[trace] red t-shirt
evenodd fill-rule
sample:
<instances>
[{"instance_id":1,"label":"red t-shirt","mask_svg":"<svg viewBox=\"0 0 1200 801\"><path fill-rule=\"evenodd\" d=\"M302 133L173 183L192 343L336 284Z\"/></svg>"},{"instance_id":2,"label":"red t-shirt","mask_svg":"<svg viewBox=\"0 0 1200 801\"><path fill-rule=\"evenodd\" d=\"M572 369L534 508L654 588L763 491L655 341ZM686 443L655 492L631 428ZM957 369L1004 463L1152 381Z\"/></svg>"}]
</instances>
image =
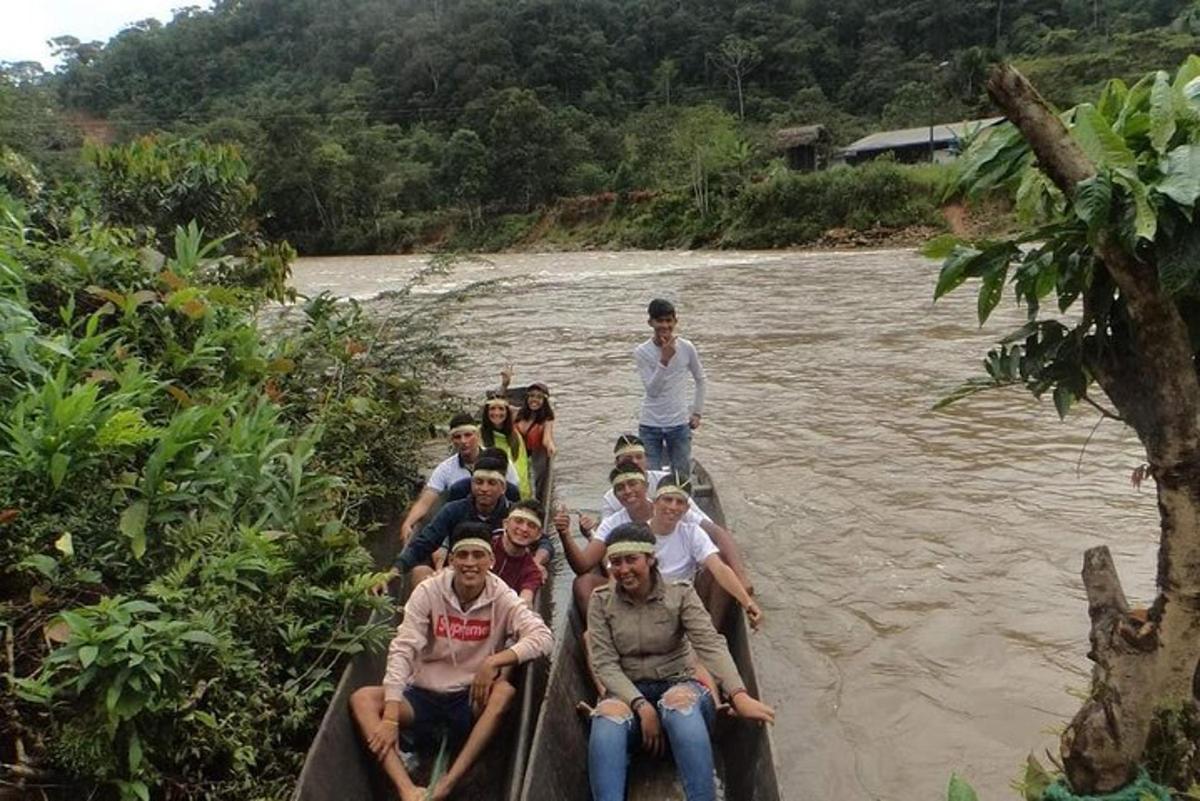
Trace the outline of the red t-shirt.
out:
<instances>
[{"instance_id":1,"label":"red t-shirt","mask_svg":"<svg viewBox=\"0 0 1200 801\"><path fill-rule=\"evenodd\" d=\"M492 569L508 586L518 593L526 588L535 591L543 584L542 576L536 564L532 553L528 553L518 556L511 556L504 549L502 533L492 538L492 544L495 562Z\"/></svg>"}]
</instances>

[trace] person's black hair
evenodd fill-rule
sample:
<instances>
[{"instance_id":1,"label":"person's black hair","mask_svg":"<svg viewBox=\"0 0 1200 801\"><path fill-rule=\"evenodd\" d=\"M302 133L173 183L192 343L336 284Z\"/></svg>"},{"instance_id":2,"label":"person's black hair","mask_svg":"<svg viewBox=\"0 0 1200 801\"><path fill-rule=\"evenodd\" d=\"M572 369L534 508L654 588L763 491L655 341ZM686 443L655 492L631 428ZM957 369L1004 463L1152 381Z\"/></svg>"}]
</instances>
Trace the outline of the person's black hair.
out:
<instances>
[{"instance_id":1,"label":"person's black hair","mask_svg":"<svg viewBox=\"0 0 1200 801\"><path fill-rule=\"evenodd\" d=\"M657 319L672 318L676 317L676 311L674 306L670 301L660 298L656 298L651 301L648 306L648 315L650 319Z\"/></svg>"},{"instance_id":2,"label":"person's black hair","mask_svg":"<svg viewBox=\"0 0 1200 801\"><path fill-rule=\"evenodd\" d=\"M673 470L661 479L657 486L659 491L665 487L677 487L690 497L692 493L692 484L689 475Z\"/></svg>"},{"instance_id":3,"label":"person's black hair","mask_svg":"<svg viewBox=\"0 0 1200 801\"><path fill-rule=\"evenodd\" d=\"M527 510L535 514L539 520L544 520L544 508L538 500L532 498L523 500L510 505L510 510L521 509Z\"/></svg>"},{"instance_id":4,"label":"person's black hair","mask_svg":"<svg viewBox=\"0 0 1200 801\"><path fill-rule=\"evenodd\" d=\"M476 419L469 413L465 412L461 412L456 414L450 419L449 426L451 430L460 426L469 425L476 425Z\"/></svg>"},{"instance_id":5,"label":"person's black hair","mask_svg":"<svg viewBox=\"0 0 1200 801\"><path fill-rule=\"evenodd\" d=\"M488 470L497 472L504 476L507 472L507 461L493 456L487 456L481 455L475 464L474 471Z\"/></svg>"},{"instance_id":6,"label":"person's black hair","mask_svg":"<svg viewBox=\"0 0 1200 801\"><path fill-rule=\"evenodd\" d=\"M456 524L451 533L448 546L452 549L457 542L469 538L478 538L490 543L492 539L491 527L487 524L477 520L463 520Z\"/></svg>"},{"instance_id":7,"label":"person's black hair","mask_svg":"<svg viewBox=\"0 0 1200 801\"><path fill-rule=\"evenodd\" d=\"M556 419L550 401L550 393L547 386L539 382L534 382L527 387L527 393L521 407L516 414L516 421L528 420L535 424L542 423ZM541 408L535 411L530 408L528 402L528 390L538 389L544 393L544 398Z\"/></svg>"},{"instance_id":8,"label":"person's black hair","mask_svg":"<svg viewBox=\"0 0 1200 801\"><path fill-rule=\"evenodd\" d=\"M514 428L514 416L511 406L505 405L506 415L504 424L498 428L491 423L488 413L488 406L485 402L481 412L480 426L482 439L485 446L491 448L497 447L495 435L498 432L504 434L511 453L511 462L520 460L524 442ZM489 393L489 399L503 396L498 393Z\"/></svg>"},{"instance_id":9,"label":"person's black hair","mask_svg":"<svg viewBox=\"0 0 1200 801\"><path fill-rule=\"evenodd\" d=\"M623 463L611 469L609 475L609 480L610 484L620 474L638 472L644 480L647 473L631 463ZM635 468L633 470L629 469L631 467Z\"/></svg>"},{"instance_id":10,"label":"person's black hair","mask_svg":"<svg viewBox=\"0 0 1200 801\"><path fill-rule=\"evenodd\" d=\"M642 523L628 522L614 528L607 539L607 546L612 546L622 542L637 542L651 545L655 545L655 538L648 526Z\"/></svg>"},{"instance_id":11,"label":"person's black hair","mask_svg":"<svg viewBox=\"0 0 1200 801\"><path fill-rule=\"evenodd\" d=\"M507 454L503 449L492 447L488 447L480 450L480 458L486 458L500 462L504 465L501 471L507 473L509 459Z\"/></svg>"},{"instance_id":12,"label":"person's black hair","mask_svg":"<svg viewBox=\"0 0 1200 801\"><path fill-rule=\"evenodd\" d=\"M639 436L632 434L626 433L618 436L613 449L614 454L623 447L630 446L640 446L644 448L644 442Z\"/></svg>"}]
</instances>

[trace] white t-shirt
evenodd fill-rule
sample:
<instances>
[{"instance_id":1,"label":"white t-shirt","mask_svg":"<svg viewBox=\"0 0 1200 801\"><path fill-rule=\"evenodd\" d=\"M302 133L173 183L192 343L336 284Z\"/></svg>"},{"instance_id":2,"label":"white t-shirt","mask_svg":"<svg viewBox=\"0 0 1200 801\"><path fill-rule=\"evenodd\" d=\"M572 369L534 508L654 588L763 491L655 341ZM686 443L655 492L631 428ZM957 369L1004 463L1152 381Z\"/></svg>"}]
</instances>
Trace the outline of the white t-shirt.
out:
<instances>
[{"instance_id":1,"label":"white t-shirt","mask_svg":"<svg viewBox=\"0 0 1200 801\"><path fill-rule=\"evenodd\" d=\"M610 487L603 496L600 511L601 520L605 520L610 516L624 510L616 496L614 490ZM652 498L660 482L669 472L665 470L648 470L647 475L647 493ZM689 498L689 510L699 516L702 520L711 522L710 518L702 511L693 499Z\"/></svg>"},{"instance_id":2,"label":"white t-shirt","mask_svg":"<svg viewBox=\"0 0 1200 801\"><path fill-rule=\"evenodd\" d=\"M439 464L430 475L426 483L426 487L440 494L444 492L453 484L463 479L471 478L471 472L462 463L458 453L452 455ZM508 482L515 485L519 484L519 479L512 463L508 462L507 477Z\"/></svg>"},{"instance_id":3,"label":"white t-shirt","mask_svg":"<svg viewBox=\"0 0 1200 801\"><path fill-rule=\"evenodd\" d=\"M689 519L693 513L687 512L670 534L655 537L655 555L658 561L658 567L664 578L671 581L692 580L707 558L720 551L699 524ZM605 543L612 530L621 524L631 522L628 514L623 508L620 513L611 516L598 526L595 537Z\"/></svg>"},{"instance_id":4,"label":"white t-shirt","mask_svg":"<svg viewBox=\"0 0 1200 801\"><path fill-rule=\"evenodd\" d=\"M668 428L687 424L691 413L702 414L705 396L705 374L695 347L690 341L676 336L676 352L667 365L661 364L661 349L652 338L638 345L633 352L635 364L644 387L639 423L646 426ZM695 385L690 407L687 396L687 377L690 372Z\"/></svg>"}]
</instances>

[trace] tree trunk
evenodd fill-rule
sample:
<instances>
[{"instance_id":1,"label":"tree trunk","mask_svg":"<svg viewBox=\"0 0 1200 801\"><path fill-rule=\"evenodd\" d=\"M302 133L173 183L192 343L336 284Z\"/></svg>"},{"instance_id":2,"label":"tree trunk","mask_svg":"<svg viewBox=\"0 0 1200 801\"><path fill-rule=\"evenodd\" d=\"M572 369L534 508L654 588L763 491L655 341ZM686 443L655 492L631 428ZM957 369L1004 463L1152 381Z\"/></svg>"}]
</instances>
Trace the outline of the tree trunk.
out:
<instances>
[{"instance_id":1,"label":"tree trunk","mask_svg":"<svg viewBox=\"0 0 1200 801\"><path fill-rule=\"evenodd\" d=\"M1141 439L1156 483L1161 525L1156 600L1146 613L1132 614L1107 548L1094 548L1085 553L1083 573L1091 621L1092 692L1062 737L1061 748L1066 775L1076 794L1110 793L1135 778L1156 709L1191 703L1200 651L1200 388L1187 329L1173 298L1161 289L1156 265L1127 252L1114 236L1101 233L1095 252L1112 284L1097 284L1104 292L1117 288L1125 300L1132 336L1132 352L1096 354L1090 361L1098 384ZM1002 64L993 70L987 92L1027 139L1046 175L1070 198L1078 183L1095 175L1097 171L1059 119L1019 72Z\"/></svg>"}]
</instances>

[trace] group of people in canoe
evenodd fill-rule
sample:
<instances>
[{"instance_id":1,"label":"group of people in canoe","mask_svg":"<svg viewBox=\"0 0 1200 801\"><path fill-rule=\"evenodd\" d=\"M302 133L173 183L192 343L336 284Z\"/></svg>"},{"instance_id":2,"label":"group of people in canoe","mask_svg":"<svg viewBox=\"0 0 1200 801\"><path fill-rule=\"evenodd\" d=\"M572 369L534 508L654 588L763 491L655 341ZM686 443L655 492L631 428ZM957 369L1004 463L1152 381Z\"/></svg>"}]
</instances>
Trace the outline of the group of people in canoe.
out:
<instances>
[{"instance_id":1,"label":"group of people in canoe","mask_svg":"<svg viewBox=\"0 0 1200 801\"><path fill-rule=\"evenodd\" d=\"M514 666L551 653L553 634L532 603L547 577L558 541L576 577L572 595L585 625L588 658L600 700L591 711L588 766L592 797L598 801L624 801L629 753L638 748L656 756L671 752L688 801L716 801L711 727L719 706L749 720L771 722L775 712L749 694L717 628L732 598L757 629L764 619L732 536L703 513L692 500L690 438L701 419L706 379L695 346L675 334L676 311L670 302L656 298L647 309L653 336L634 349L634 359L645 390L638 434L619 435L599 522L584 514L576 519L583 542L576 541L565 507L548 516L544 508L548 465L557 450L549 389L539 382L528 386L519 408L510 405L506 392L513 371L503 370L501 391L489 393L479 416L459 414L450 421L449 434L454 453L435 468L400 528L404 545L388 578L407 574L411 589L397 633L391 643L382 685L360 688L351 698L351 712L365 743L404 800L447 799L501 727L516 692L508 677ZM444 742L458 753L429 789L417 785L409 773L408 753L435 750Z\"/></svg>"}]
</instances>

